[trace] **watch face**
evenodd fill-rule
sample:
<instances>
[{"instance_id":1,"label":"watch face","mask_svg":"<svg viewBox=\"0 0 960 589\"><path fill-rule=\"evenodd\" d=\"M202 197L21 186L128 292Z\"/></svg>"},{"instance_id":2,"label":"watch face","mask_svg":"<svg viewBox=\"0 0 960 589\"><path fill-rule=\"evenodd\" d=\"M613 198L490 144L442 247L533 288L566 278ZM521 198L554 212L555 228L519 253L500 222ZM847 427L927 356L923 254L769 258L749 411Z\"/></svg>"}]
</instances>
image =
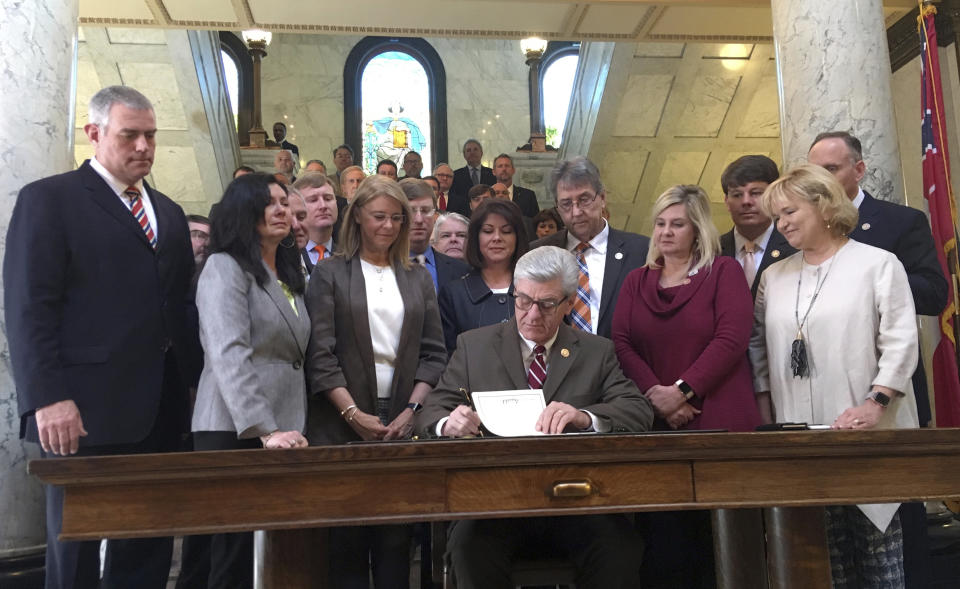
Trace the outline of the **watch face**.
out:
<instances>
[{"instance_id":1,"label":"watch face","mask_svg":"<svg viewBox=\"0 0 960 589\"><path fill-rule=\"evenodd\" d=\"M872 394L872 398L879 404L884 407L888 406L891 400L889 396L884 393L877 391Z\"/></svg>"}]
</instances>

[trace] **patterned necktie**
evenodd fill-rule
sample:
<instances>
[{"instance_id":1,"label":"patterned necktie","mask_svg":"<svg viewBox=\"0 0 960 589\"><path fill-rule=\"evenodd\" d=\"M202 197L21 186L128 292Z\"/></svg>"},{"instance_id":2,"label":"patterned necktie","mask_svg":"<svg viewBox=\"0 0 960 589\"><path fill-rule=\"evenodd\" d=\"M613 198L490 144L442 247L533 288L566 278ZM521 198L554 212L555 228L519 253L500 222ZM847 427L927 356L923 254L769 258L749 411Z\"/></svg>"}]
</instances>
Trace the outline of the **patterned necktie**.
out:
<instances>
[{"instance_id":1,"label":"patterned necktie","mask_svg":"<svg viewBox=\"0 0 960 589\"><path fill-rule=\"evenodd\" d=\"M590 248L590 244L582 241L575 249L579 273L579 277L577 293L572 310L570 315L573 326L592 334L591 319L589 274L585 259L585 251Z\"/></svg>"},{"instance_id":2,"label":"patterned necktie","mask_svg":"<svg viewBox=\"0 0 960 589\"><path fill-rule=\"evenodd\" d=\"M131 200L130 209L136 221L137 221L154 250L157 248L157 240L143 206L139 189L134 186L129 186L124 190L124 194Z\"/></svg>"},{"instance_id":3,"label":"patterned necktie","mask_svg":"<svg viewBox=\"0 0 960 589\"><path fill-rule=\"evenodd\" d=\"M752 240L746 240L743 247L744 254L743 257L743 268L747 281L748 285L752 288L756 275L757 269L755 257L756 245Z\"/></svg>"},{"instance_id":4,"label":"patterned necktie","mask_svg":"<svg viewBox=\"0 0 960 589\"><path fill-rule=\"evenodd\" d=\"M327 251L324 245L318 244L314 246L313 250L318 253L318 262L326 258L327 256Z\"/></svg>"},{"instance_id":5,"label":"patterned necktie","mask_svg":"<svg viewBox=\"0 0 960 589\"><path fill-rule=\"evenodd\" d=\"M471 168L471 176L473 185L476 185L480 183L479 177L479 173L477 169L478 168Z\"/></svg>"},{"instance_id":6,"label":"patterned necktie","mask_svg":"<svg viewBox=\"0 0 960 589\"><path fill-rule=\"evenodd\" d=\"M441 192L439 196L438 203L438 207L440 211L447 211L447 201L445 193Z\"/></svg>"},{"instance_id":7,"label":"patterned necktie","mask_svg":"<svg viewBox=\"0 0 960 589\"><path fill-rule=\"evenodd\" d=\"M545 347L542 345L536 345L533 351L534 353L528 372L527 377L528 384L531 389L542 389L546 379L546 367L544 357Z\"/></svg>"}]
</instances>

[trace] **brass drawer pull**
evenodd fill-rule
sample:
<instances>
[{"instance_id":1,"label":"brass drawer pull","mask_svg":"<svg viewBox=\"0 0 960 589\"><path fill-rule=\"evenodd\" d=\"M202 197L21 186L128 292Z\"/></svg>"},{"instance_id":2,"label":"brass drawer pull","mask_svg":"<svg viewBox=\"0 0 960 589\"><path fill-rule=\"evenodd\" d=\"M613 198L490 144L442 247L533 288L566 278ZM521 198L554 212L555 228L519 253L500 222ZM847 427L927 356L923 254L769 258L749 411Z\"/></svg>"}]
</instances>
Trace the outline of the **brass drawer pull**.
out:
<instances>
[{"instance_id":1,"label":"brass drawer pull","mask_svg":"<svg viewBox=\"0 0 960 589\"><path fill-rule=\"evenodd\" d=\"M582 480L580 481L559 481L554 483L552 488L551 495L556 498L585 497L589 496L594 493L595 488L589 480Z\"/></svg>"}]
</instances>

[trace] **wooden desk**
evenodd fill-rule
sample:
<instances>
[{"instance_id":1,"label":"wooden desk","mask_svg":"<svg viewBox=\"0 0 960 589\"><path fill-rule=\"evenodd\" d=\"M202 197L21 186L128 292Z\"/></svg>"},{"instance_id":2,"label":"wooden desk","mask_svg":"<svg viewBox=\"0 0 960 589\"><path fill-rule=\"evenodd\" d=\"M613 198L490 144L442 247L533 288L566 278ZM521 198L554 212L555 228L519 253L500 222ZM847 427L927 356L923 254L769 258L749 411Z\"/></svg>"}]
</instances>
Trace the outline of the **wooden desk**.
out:
<instances>
[{"instance_id":1,"label":"wooden desk","mask_svg":"<svg viewBox=\"0 0 960 589\"><path fill-rule=\"evenodd\" d=\"M960 429L913 431L604 435L365 444L280 451L243 451L34 460L28 469L46 483L65 486L62 540L159 536L264 529L275 545L295 545L298 534L282 530L340 525L461 519L666 510L762 507L803 507L862 502L893 502L960 497ZM805 562L791 562L796 554L773 551L771 586L820 587L823 580L810 580L810 565L824 558L822 526L809 526L809 510L789 509L771 512L769 537L784 540L783 549L811 553ZM310 580L309 565L318 555L302 550L300 563L288 552L274 560L269 549L265 565L268 581L283 564L285 587L318 586L317 579Z\"/></svg>"}]
</instances>

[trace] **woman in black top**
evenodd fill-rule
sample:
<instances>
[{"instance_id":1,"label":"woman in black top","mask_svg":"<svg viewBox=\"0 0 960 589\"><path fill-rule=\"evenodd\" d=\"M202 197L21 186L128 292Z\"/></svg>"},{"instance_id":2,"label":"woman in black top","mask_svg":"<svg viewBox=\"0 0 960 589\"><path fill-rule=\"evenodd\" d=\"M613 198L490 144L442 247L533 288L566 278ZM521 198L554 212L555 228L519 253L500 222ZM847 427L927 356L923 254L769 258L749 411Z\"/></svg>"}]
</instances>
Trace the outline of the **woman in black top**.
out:
<instances>
[{"instance_id":1,"label":"woman in black top","mask_svg":"<svg viewBox=\"0 0 960 589\"><path fill-rule=\"evenodd\" d=\"M513 292L513 272L516 262L528 249L528 238L522 214L518 206L512 201L500 199L488 199L473 212L468 230L466 259L473 267L472 271L458 280L451 281L441 288L438 297L447 351L451 354L455 350L457 336L465 331L509 320L514 315L514 306L511 296Z\"/></svg>"}]
</instances>

